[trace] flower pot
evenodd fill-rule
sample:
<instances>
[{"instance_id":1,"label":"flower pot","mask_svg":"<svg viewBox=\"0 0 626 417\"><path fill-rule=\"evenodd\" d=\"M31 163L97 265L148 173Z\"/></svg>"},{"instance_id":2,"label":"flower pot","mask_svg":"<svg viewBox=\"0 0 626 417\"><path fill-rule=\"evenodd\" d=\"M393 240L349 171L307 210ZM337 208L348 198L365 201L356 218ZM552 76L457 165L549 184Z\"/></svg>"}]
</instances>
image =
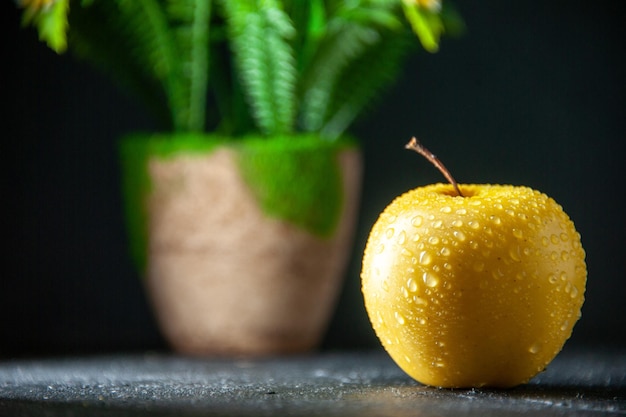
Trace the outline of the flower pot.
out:
<instances>
[{"instance_id":1,"label":"flower pot","mask_svg":"<svg viewBox=\"0 0 626 417\"><path fill-rule=\"evenodd\" d=\"M134 256L145 277L145 286L161 331L174 350L184 354L254 356L304 352L318 347L334 310L350 255L357 216L361 177L361 153L351 142L329 143L315 137L295 137L269 140L250 138L235 142L225 142L213 137L133 137L125 139L122 149L128 222Z\"/></svg>"}]
</instances>

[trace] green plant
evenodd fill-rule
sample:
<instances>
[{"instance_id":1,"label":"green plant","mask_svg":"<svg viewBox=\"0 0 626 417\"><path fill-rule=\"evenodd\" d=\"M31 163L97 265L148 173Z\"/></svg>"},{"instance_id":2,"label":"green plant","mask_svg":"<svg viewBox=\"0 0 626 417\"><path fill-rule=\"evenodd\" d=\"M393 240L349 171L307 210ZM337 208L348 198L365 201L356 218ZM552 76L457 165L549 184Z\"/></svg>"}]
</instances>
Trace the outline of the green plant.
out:
<instances>
[{"instance_id":1,"label":"green plant","mask_svg":"<svg viewBox=\"0 0 626 417\"><path fill-rule=\"evenodd\" d=\"M164 123L163 129L176 132L201 132L209 130L231 137L254 133L263 135L315 133L329 140L339 138L374 97L395 79L403 58L413 45L411 28L427 51L437 51L440 35L444 32L455 33L463 24L447 3L442 5L438 0L282 0L17 0L24 9L24 22L36 26L43 41L59 53L68 49L107 71L121 83L139 93Z\"/></svg>"}]
</instances>

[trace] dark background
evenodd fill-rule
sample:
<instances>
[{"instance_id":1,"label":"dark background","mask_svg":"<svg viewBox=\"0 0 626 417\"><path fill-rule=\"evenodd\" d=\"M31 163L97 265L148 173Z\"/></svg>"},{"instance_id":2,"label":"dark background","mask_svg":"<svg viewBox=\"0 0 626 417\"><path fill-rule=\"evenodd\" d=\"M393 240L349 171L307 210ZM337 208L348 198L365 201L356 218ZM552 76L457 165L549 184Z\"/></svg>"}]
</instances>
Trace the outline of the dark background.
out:
<instances>
[{"instance_id":1,"label":"dark background","mask_svg":"<svg viewBox=\"0 0 626 417\"><path fill-rule=\"evenodd\" d=\"M359 279L360 259L368 232L378 214L394 197L411 188L442 180L439 172L402 146L415 134L446 162L460 182L489 182L523 184L542 190L562 204L582 235L589 271L586 302L570 343L626 348L626 260L624 249L626 222L623 166L626 100L625 81L626 14L620 0L524 2L485 1L456 3L469 29L462 39L445 41L438 54L417 53L409 58L400 80L352 130L364 145L366 167L361 216L351 265L340 302L324 343L324 349L370 348L379 346L363 309ZM154 322L137 275L128 258L122 214L116 144L121 134L157 126L139 103L98 72L66 55L59 57L38 42L34 30L21 30L14 2L4 1L0 7L5 18L2 72L3 136L1 141L3 266L0 270L0 357L166 349Z\"/></svg>"}]
</instances>

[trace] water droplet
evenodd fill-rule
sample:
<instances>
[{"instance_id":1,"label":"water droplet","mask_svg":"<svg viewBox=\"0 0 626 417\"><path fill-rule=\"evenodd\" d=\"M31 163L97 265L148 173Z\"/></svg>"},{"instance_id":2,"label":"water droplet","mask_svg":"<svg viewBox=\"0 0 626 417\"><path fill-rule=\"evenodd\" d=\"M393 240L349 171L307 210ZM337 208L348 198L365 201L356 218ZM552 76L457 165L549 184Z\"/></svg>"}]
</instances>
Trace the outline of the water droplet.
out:
<instances>
[{"instance_id":1,"label":"water droplet","mask_svg":"<svg viewBox=\"0 0 626 417\"><path fill-rule=\"evenodd\" d=\"M392 238L395 232L394 228L391 227L386 230L386 236L388 239Z\"/></svg>"},{"instance_id":2,"label":"water droplet","mask_svg":"<svg viewBox=\"0 0 626 417\"><path fill-rule=\"evenodd\" d=\"M447 247L442 247L440 251L440 255L445 256L449 256L451 254L451 250Z\"/></svg>"},{"instance_id":3,"label":"water droplet","mask_svg":"<svg viewBox=\"0 0 626 417\"><path fill-rule=\"evenodd\" d=\"M422 276L423 281L426 285L427 286L431 288L436 287L439 283L439 277L436 275L432 273L428 272L424 272L423 277Z\"/></svg>"},{"instance_id":4,"label":"water droplet","mask_svg":"<svg viewBox=\"0 0 626 417\"><path fill-rule=\"evenodd\" d=\"M437 220L435 221L434 221L432 225L433 225L433 227L437 229L441 228L443 224L442 220Z\"/></svg>"},{"instance_id":5,"label":"water droplet","mask_svg":"<svg viewBox=\"0 0 626 417\"><path fill-rule=\"evenodd\" d=\"M405 287L401 287L401 291L404 298L408 298L409 296L408 291Z\"/></svg>"},{"instance_id":6,"label":"water droplet","mask_svg":"<svg viewBox=\"0 0 626 417\"><path fill-rule=\"evenodd\" d=\"M564 271L560 273L560 280L564 282L567 280L567 275Z\"/></svg>"},{"instance_id":7,"label":"water droplet","mask_svg":"<svg viewBox=\"0 0 626 417\"><path fill-rule=\"evenodd\" d=\"M559 256L557 252L556 251L552 251L550 255L551 260L555 261L557 260Z\"/></svg>"},{"instance_id":8,"label":"water droplet","mask_svg":"<svg viewBox=\"0 0 626 417\"><path fill-rule=\"evenodd\" d=\"M469 204L473 206L478 206L482 205L482 202L479 200L471 200L470 199Z\"/></svg>"},{"instance_id":9,"label":"water droplet","mask_svg":"<svg viewBox=\"0 0 626 417\"><path fill-rule=\"evenodd\" d=\"M419 320L419 324L421 325L425 325L426 323L426 319L424 318L420 318Z\"/></svg>"},{"instance_id":10,"label":"water droplet","mask_svg":"<svg viewBox=\"0 0 626 417\"><path fill-rule=\"evenodd\" d=\"M398 244L402 245L403 244L405 243L406 239L406 234L404 230L402 230L399 235L398 238Z\"/></svg>"},{"instance_id":11,"label":"water droplet","mask_svg":"<svg viewBox=\"0 0 626 417\"><path fill-rule=\"evenodd\" d=\"M428 240L429 243L433 245L437 245L440 241L440 239L436 236L431 236Z\"/></svg>"},{"instance_id":12,"label":"water droplet","mask_svg":"<svg viewBox=\"0 0 626 417\"><path fill-rule=\"evenodd\" d=\"M521 261L521 252L519 246L514 246L516 247L512 247L509 251L509 255L514 261L519 262Z\"/></svg>"},{"instance_id":13,"label":"water droplet","mask_svg":"<svg viewBox=\"0 0 626 417\"><path fill-rule=\"evenodd\" d=\"M380 254L384 251L385 247L384 244L379 244L376 249L376 253L379 254Z\"/></svg>"},{"instance_id":14,"label":"water droplet","mask_svg":"<svg viewBox=\"0 0 626 417\"><path fill-rule=\"evenodd\" d=\"M575 298L577 297L579 292L577 287L573 285L572 286L570 294L571 298Z\"/></svg>"},{"instance_id":15,"label":"water droplet","mask_svg":"<svg viewBox=\"0 0 626 417\"><path fill-rule=\"evenodd\" d=\"M413 300L417 305L422 306L424 306L428 304L428 302L423 298L417 295L413 295ZM421 307L420 306L420 309L421 311Z\"/></svg>"},{"instance_id":16,"label":"water droplet","mask_svg":"<svg viewBox=\"0 0 626 417\"><path fill-rule=\"evenodd\" d=\"M412 239L413 242L417 242L419 241L421 236L417 233L414 233Z\"/></svg>"},{"instance_id":17,"label":"water droplet","mask_svg":"<svg viewBox=\"0 0 626 417\"><path fill-rule=\"evenodd\" d=\"M452 265L449 263L444 263L443 265L444 269L449 270L453 269L452 268Z\"/></svg>"},{"instance_id":18,"label":"water droplet","mask_svg":"<svg viewBox=\"0 0 626 417\"><path fill-rule=\"evenodd\" d=\"M452 226L457 227L462 227L463 225L463 221L459 220L456 220L452 222Z\"/></svg>"},{"instance_id":19,"label":"water droplet","mask_svg":"<svg viewBox=\"0 0 626 417\"><path fill-rule=\"evenodd\" d=\"M502 223L501 219L498 217L493 215L489 217L491 218L490 219L494 224L499 225Z\"/></svg>"},{"instance_id":20,"label":"water droplet","mask_svg":"<svg viewBox=\"0 0 626 417\"><path fill-rule=\"evenodd\" d=\"M550 243L548 238L544 236L543 238L542 236L541 242L544 247L547 247L549 244Z\"/></svg>"},{"instance_id":21,"label":"water droplet","mask_svg":"<svg viewBox=\"0 0 626 417\"><path fill-rule=\"evenodd\" d=\"M540 347L539 343L534 343L534 344L530 346L528 350L531 354L535 354L539 352L540 348Z\"/></svg>"},{"instance_id":22,"label":"water droplet","mask_svg":"<svg viewBox=\"0 0 626 417\"><path fill-rule=\"evenodd\" d=\"M409 278L407 282L407 286L408 290L412 292L416 292L418 290L418 286L416 281L412 278Z\"/></svg>"},{"instance_id":23,"label":"water droplet","mask_svg":"<svg viewBox=\"0 0 626 417\"><path fill-rule=\"evenodd\" d=\"M551 242L554 244L559 244L560 240L558 236L556 234L552 234L550 238Z\"/></svg>"},{"instance_id":24,"label":"water droplet","mask_svg":"<svg viewBox=\"0 0 626 417\"><path fill-rule=\"evenodd\" d=\"M413 253L405 248L402 248L401 253L403 256L408 257L412 257L413 255Z\"/></svg>"},{"instance_id":25,"label":"water droplet","mask_svg":"<svg viewBox=\"0 0 626 417\"><path fill-rule=\"evenodd\" d=\"M567 242L569 240L569 236L565 233L561 233L560 235L560 239L564 242Z\"/></svg>"},{"instance_id":26,"label":"water droplet","mask_svg":"<svg viewBox=\"0 0 626 417\"><path fill-rule=\"evenodd\" d=\"M453 233L454 236L457 240L462 242L466 240L466 236L462 231L456 230Z\"/></svg>"},{"instance_id":27,"label":"water droplet","mask_svg":"<svg viewBox=\"0 0 626 417\"><path fill-rule=\"evenodd\" d=\"M419 215L416 216L412 218L414 219L411 220L411 224L416 227L418 227L422 225L423 223L423 217Z\"/></svg>"},{"instance_id":28,"label":"water droplet","mask_svg":"<svg viewBox=\"0 0 626 417\"><path fill-rule=\"evenodd\" d=\"M387 280L388 279L386 279L382 281L382 284L381 284L384 291L387 292L389 291L389 286Z\"/></svg>"},{"instance_id":29,"label":"water droplet","mask_svg":"<svg viewBox=\"0 0 626 417\"><path fill-rule=\"evenodd\" d=\"M519 239L522 239L523 237L523 232L521 230L513 228L512 231L513 236Z\"/></svg>"},{"instance_id":30,"label":"water droplet","mask_svg":"<svg viewBox=\"0 0 626 417\"><path fill-rule=\"evenodd\" d=\"M411 358L407 355L404 356L406 362L411 363Z\"/></svg>"},{"instance_id":31,"label":"water droplet","mask_svg":"<svg viewBox=\"0 0 626 417\"><path fill-rule=\"evenodd\" d=\"M501 278L505 275L499 268L495 270L492 273L493 278L496 279L496 280Z\"/></svg>"},{"instance_id":32,"label":"water droplet","mask_svg":"<svg viewBox=\"0 0 626 417\"><path fill-rule=\"evenodd\" d=\"M432 264L433 259L432 255L429 252L423 251L419 253L419 263L422 265L429 265L431 262Z\"/></svg>"},{"instance_id":33,"label":"water droplet","mask_svg":"<svg viewBox=\"0 0 626 417\"><path fill-rule=\"evenodd\" d=\"M550 274L548 278L548 279L551 284L556 284L558 281L558 279L555 275L551 274Z\"/></svg>"},{"instance_id":34,"label":"water droplet","mask_svg":"<svg viewBox=\"0 0 626 417\"><path fill-rule=\"evenodd\" d=\"M445 206L440 209L440 212L445 213L450 213L452 211L451 207L447 206Z\"/></svg>"},{"instance_id":35,"label":"water droplet","mask_svg":"<svg viewBox=\"0 0 626 417\"><path fill-rule=\"evenodd\" d=\"M399 312L395 312L394 315L397 321L400 325L404 325L405 323L405 319Z\"/></svg>"},{"instance_id":36,"label":"water droplet","mask_svg":"<svg viewBox=\"0 0 626 417\"><path fill-rule=\"evenodd\" d=\"M565 331L568 327L569 325L569 321L567 320L565 320L562 324L560 328L561 331Z\"/></svg>"},{"instance_id":37,"label":"water droplet","mask_svg":"<svg viewBox=\"0 0 626 417\"><path fill-rule=\"evenodd\" d=\"M468 221L468 226L473 229L476 230L480 227L480 224L476 221L470 221L469 223Z\"/></svg>"},{"instance_id":38,"label":"water droplet","mask_svg":"<svg viewBox=\"0 0 626 417\"><path fill-rule=\"evenodd\" d=\"M456 210L456 214L463 215L467 214L467 210L463 208L459 208L461 209Z\"/></svg>"},{"instance_id":39,"label":"water droplet","mask_svg":"<svg viewBox=\"0 0 626 417\"><path fill-rule=\"evenodd\" d=\"M381 311L377 311L377 317L378 323L382 325L383 323L384 325L384 321L380 312Z\"/></svg>"},{"instance_id":40,"label":"water droplet","mask_svg":"<svg viewBox=\"0 0 626 417\"><path fill-rule=\"evenodd\" d=\"M570 256L568 251L562 251L561 255L561 259L564 261L570 260L569 259Z\"/></svg>"},{"instance_id":41,"label":"water droplet","mask_svg":"<svg viewBox=\"0 0 626 417\"><path fill-rule=\"evenodd\" d=\"M572 285L571 282L568 281L565 286L564 292L569 294L570 293L572 289Z\"/></svg>"}]
</instances>

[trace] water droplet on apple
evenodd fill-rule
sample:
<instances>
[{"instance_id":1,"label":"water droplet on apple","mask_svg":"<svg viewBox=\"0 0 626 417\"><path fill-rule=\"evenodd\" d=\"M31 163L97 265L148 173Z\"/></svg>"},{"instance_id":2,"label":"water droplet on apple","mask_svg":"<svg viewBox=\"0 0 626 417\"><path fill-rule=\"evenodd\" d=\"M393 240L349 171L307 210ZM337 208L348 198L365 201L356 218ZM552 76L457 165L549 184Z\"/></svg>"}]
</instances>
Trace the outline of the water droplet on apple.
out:
<instances>
[{"instance_id":1,"label":"water droplet on apple","mask_svg":"<svg viewBox=\"0 0 626 417\"><path fill-rule=\"evenodd\" d=\"M376 251L377 254L382 254L380 253L384 252L385 247L382 243L377 246Z\"/></svg>"},{"instance_id":2,"label":"water droplet on apple","mask_svg":"<svg viewBox=\"0 0 626 417\"><path fill-rule=\"evenodd\" d=\"M401 254L406 257L413 257L413 253L407 249L406 248L402 248L401 250Z\"/></svg>"},{"instance_id":3,"label":"water droplet on apple","mask_svg":"<svg viewBox=\"0 0 626 417\"><path fill-rule=\"evenodd\" d=\"M429 243L433 245L437 245L439 243L440 239L436 236L431 236L428 241Z\"/></svg>"},{"instance_id":4,"label":"water droplet on apple","mask_svg":"<svg viewBox=\"0 0 626 417\"><path fill-rule=\"evenodd\" d=\"M468 221L468 226L476 231L480 226L479 222L475 221L470 221L469 223Z\"/></svg>"},{"instance_id":5,"label":"water droplet on apple","mask_svg":"<svg viewBox=\"0 0 626 417\"><path fill-rule=\"evenodd\" d=\"M407 289L405 287L401 287L401 291L404 298L409 298L409 294Z\"/></svg>"},{"instance_id":6,"label":"water droplet on apple","mask_svg":"<svg viewBox=\"0 0 626 417\"><path fill-rule=\"evenodd\" d=\"M513 236L517 238L518 239L522 239L523 237L523 231L519 230L521 229L517 229L513 228L512 231Z\"/></svg>"},{"instance_id":7,"label":"water droplet on apple","mask_svg":"<svg viewBox=\"0 0 626 417\"><path fill-rule=\"evenodd\" d=\"M463 215L467 214L467 210L465 208L461 208L457 210L456 209L456 214Z\"/></svg>"},{"instance_id":8,"label":"water droplet on apple","mask_svg":"<svg viewBox=\"0 0 626 417\"><path fill-rule=\"evenodd\" d=\"M421 237L418 233L414 233L412 239L413 242L417 242L419 241Z\"/></svg>"},{"instance_id":9,"label":"water droplet on apple","mask_svg":"<svg viewBox=\"0 0 626 417\"><path fill-rule=\"evenodd\" d=\"M452 222L452 226L457 227L462 227L463 225L463 221L459 220L456 220Z\"/></svg>"},{"instance_id":10,"label":"water droplet on apple","mask_svg":"<svg viewBox=\"0 0 626 417\"><path fill-rule=\"evenodd\" d=\"M509 255L514 261L519 262L521 261L521 252L519 246L516 246L509 249Z\"/></svg>"},{"instance_id":11,"label":"water droplet on apple","mask_svg":"<svg viewBox=\"0 0 626 417\"><path fill-rule=\"evenodd\" d=\"M391 227L386 230L386 236L389 240L390 239L394 236L395 230L393 227Z\"/></svg>"},{"instance_id":12,"label":"water droplet on apple","mask_svg":"<svg viewBox=\"0 0 626 417\"><path fill-rule=\"evenodd\" d=\"M406 239L406 234L404 230L403 230L399 233L398 240L398 244L402 245L403 244L405 243Z\"/></svg>"},{"instance_id":13,"label":"water droplet on apple","mask_svg":"<svg viewBox=\"0 0 626 417\"><path fill-rule=\"evenodd\" d=\"M564 261L570 260L569 259L570 256L568 251L562 251L561 255L561 259Z\"/></svg>"},{"instance_id":14,"label":"water droplet on apple","mask_svg":"<svg viewBox=\"0 0 626 417\"><path fill-rule=\"evenodd\" d=\"M419 255L419 263L422 265L428 265L432 263L433 259L432 255L429 252L425 251L421 251Z\"/></svg>"},{"instance_id":15,"label":"water droplet on apple","mask_svg":"<svg viewBox=\"0 0 626 417\"><path fill-rule=\"evenodd\" d=\"M419 215L417 215L411 219L411 224L416 227L420 227L423 223L423 217Z\"/></svg>"},{"instance_id":16,"label":"water droplet on apple","mask_svg":"<svg viewBox=\"0 0 626 417\"><path fill-rule=\"evenodd\" d=\"M428 304L428 303L425 299L417 295L415 295L413 296L413 300L417 305L424 306Z\"/></svg>"},{"instance_id":17,"label":"water droplet on apple","mask_svg":"<svg viewBox=\"0 0 626 417\"><path fill-rule=\"evenodd\" d=\"M445 256L449 256L451 254L451 250L447 247L442 247L440 251L440 255Z\"/></svg>"},{"instance_id":18,"label":"water droplet on apple","mask_svg":"<svg viewBox=\"0 0 626 417\"><path fill-rule=\"evenodd\" d=\"M447 206L445 206L440 209L440 212L445 213L450 213L452 211L451 207Z\"/></svg>"},{"instance_id":19,"label":"water droplet on apple","mask_svg":"<svg viewBox=\"0 0 626 417\"><path fill-rule=\"evenodd\" d=\"M436 275L430 272L424 272L422 279L426 286L431 288L436 287L439 283L439 277Z\"/></svg>"},{"instance_id":20,"label":"water droplet on apple","mask_svg":"<svg viewBox=\"0 0 626 417\"><path fill-rule=\"evenodd\" d=\"M558 279L555 275L551 274L550 274L548 278L548 279L551 284L556 284L558 281Z\"/></svg>"},{"instance_id":21,"label":"water droplet on apple","mask_svg":"<svg viewBox=\"0 0 626 417\"><path fill-rule=\"evenodd\" d=\"M571 298L575 298L577 297L579 292L577 287L573 285L572 286L570 294Z\"/></svg>"},{"instance_id":22,"label":"water droplet on apple","mask_svg":"<svg viewBox=\"0 0 626 417\"><path fill-rule=\"evenodd\" d=\"M453 233L454 236L457 240L462 242L466 240L466 236L462 231L456 230Z\"/></svg>"},{"instance_id":23,"label":"water droplet on apple","mask_svg":"<svg viewBox=\"0 0 626 417\"><path fill-rule=\"evenodd\" d=\"M407 287L410 292L415 292L418 290L418 286L416 281L412 278L409 278L407 282Z\"/></svg>"},{"instance_id":24,"label":"water droplet on apple","mask_svg":"<svg viewBox=\"0 0 626 417\"><path fill-rule=\"evenodd\" d=\"M420 318L419 320L419 324L421 325L425 325L426 323L426 319L424 318Z\"/></svg>"},{"instance_id":25,"label":"water droplet on apple","mask_svg":"<svg viewBox=\"0 0 626 417\"><path fill-rule=\"evenodd\" d=\"M550 239L553 244L558 244L560 243L560 239L559 238L556 234L552 234L550 238Z\"/></svg>"},{"instance_id":26,"label":"water droplet on apple","mask_svg":"<svg viewBox=\"0 0 626 417\"><path fill-rule=\"evenodd\" d=\"M502 223L501 219L497 216L492 215L491 217L490 215L490 220L496 225L500 225Z\"/></svg>"},{"instance_id":27,"label":"water droplet on apple","mask_svg":"<svg viewBox=\"0 0 626 417\"><path fill-rule=\"evenodd\" d=\"M528 350L531 354L535 354L539 352L540 350L540 344L538 343L534 343L534 344L530 346Z\"/></svg>"},{"instance_id":28,"label":"water droplet on apple","mask_svg":"<svg viewBox=\"0 0 626 417\"><path fill-rule=\"evenodd\" d=\"M541 240L541 244L545 247L547 247L548 246L550 242L548 238L544 236Z\"/></svg>"},{"instance_id":29,"label":"water droplet on apple","mask_svg":"<svg viewBox=\"0 0 626 417\"><path fill-rule=\"evenodd\" d=\"M442 220L437 220L433 222L433 227L437 229L438 229L442 228L443 224Z\"/></svg>"},{"instance_id":30,"label":"water droplet on apple","mask_svg":"<svg viewBox=\"0 0 626 417\"><path fill-rule=\"evenodd\" d=\"M396 311L394 314L395 317L397 321L400 325L404 325L405 323L405 319L400 313Z\"/></svg>"}]
</instances>

